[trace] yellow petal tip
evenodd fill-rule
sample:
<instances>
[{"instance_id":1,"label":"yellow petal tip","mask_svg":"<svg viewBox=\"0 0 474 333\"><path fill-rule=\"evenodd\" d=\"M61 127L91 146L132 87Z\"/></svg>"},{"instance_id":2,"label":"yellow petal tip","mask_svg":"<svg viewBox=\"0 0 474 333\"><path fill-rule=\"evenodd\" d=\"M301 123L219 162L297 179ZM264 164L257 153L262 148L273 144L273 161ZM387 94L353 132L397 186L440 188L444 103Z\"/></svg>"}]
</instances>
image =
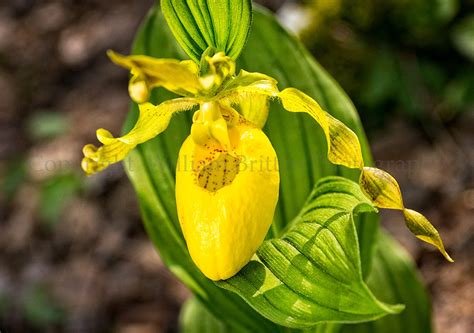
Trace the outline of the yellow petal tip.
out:
<instances>
[{"instance_id":1,"label":"yellow petal tip","mask_svg":"<svg viewBox=\"0 0 474 333\"><path fill-rule=\"evenodd\" d=\"M419 239L434 246L442 253L446 260L450 262L454 262L445 249L443 242L438 232L435 227L431 224L427 218L420 213L416 211L409 209L404 209L403 212L405 219L406 225L411 232Z\"/></svg>"},{"instance_id":2,"label":"yellow petal tip","mask_svg":"<svg viewBox=\"0 0 474 333\"><path fill-rule=\"evenodd\" d=\"M88 144L84 146L82 151L85 157L89 158L93 158L93 157L97 152L97 147L91 144Z\"/></svg>"},{"instance_id":3,"label":"yellow petal tip","mask_svg":"<svg viewBox=\"0 0 474 333\"><path fill-rule=\"evenodd\" d=\"M454 258L453 260L451 256L450 258L450 255L446 252L443 253L443 254L446 260L451 263L454 263L455 262Z\"/></svg>"},{"instance_id":4,"label":"yellow petal tip","mask_svg":"<svg viewBox=\"0 0 474 333\"><path fill-rule=\"evenodd\" d=\"M103 144L107 144L111 143L115 139L111 133L108 130L101 128L96 131L97 140Z\"/></svg>"},{"instance_id":5,"label":"yellow petal tip","mask_svg":"<svg viewBox=\"0 0 474 333\"><path fill-rule=\"evenodd\" d=\"M123 59L126 57L110 49L106 51L106 53L109 58L112 62L120 64Z\"/></svg>"},{"instance_id":6,"label":"yellow petal tip","mask_svg":"<svg viewBox=\"0 0 474 333\"><path fill-rule=\"evenodd\" d=\"M99 171L98 168L98 163L91 159L92 158L84 157L81 162L81 167L87 176L90 176Z\"/></svg>"}]
</instances>

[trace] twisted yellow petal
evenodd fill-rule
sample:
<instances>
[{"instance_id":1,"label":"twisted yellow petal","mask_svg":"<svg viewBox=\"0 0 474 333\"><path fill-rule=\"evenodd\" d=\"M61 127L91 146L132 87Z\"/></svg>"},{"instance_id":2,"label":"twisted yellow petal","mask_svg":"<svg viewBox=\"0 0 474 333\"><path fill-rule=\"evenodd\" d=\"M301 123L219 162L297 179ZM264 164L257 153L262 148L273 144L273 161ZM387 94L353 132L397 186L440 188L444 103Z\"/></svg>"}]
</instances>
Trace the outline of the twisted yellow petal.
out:
<instances>
[{"instance_id":1,"label":"twisted yellow petal","mask_svg":"<svg viewBox=\"0 0 474 333\"><path fill-rule=\"evenodd\" d=\"M379 208L394 209L402 211L405 218L405 222L409 230L418 238L437 247L439 251L443 254L448 261L453 261L446 251L438 232L434 227L422 214L404 207L403 198L398 183L391 175L384 171L376 168L365 167L358 138L352 131L341 122L322 110L318 103L297 89L289 88L282 91L279 95L285 109L291 112L303 112L307 113L319 123L323 130L327 139L328 145L328 158L332 163L342 165L351 168L357 168L361 170L361 174L359 182L361 188L368 198Z\"/></svg>"},{"instance_id":2,"label":"twisted yellow petal","mask_svg":"<svg viewBox=\"0 0 474 333\"><path fill-rule=\"evenodd\" d=\"M124 159L132 149L133 149L139 144L149 140L161 133L166 129L173 114L179 111L191 110L197 104L194 99L186 98L180 98L165 102L157 106L147 103L139 105L139 118L133 129L127 134L121 137L114 138L111 133L104 129L97 130L97 138L103 145L98 148L91 144L87 145L83 148L84 158L81 165L86 174L90 175L100 171L106 168L110 165L118 162Z\"/></svg>"}]
</instances>

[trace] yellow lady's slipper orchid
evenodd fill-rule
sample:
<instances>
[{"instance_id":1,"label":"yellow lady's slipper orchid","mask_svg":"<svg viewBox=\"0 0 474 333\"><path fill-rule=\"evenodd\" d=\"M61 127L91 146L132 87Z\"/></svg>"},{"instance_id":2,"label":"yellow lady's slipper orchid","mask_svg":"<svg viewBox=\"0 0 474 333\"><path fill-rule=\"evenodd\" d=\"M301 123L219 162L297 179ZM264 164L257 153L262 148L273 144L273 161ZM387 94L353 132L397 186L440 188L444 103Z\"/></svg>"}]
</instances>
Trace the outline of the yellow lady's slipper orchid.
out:
<instances>
[{"instance_id":1,"label":"yellow lady's slipper orchid","mask_svg":"<svg viewBox=\"0 0 474 333\"><path fill-rule=\"evenodd\" d=\"M402 210L408 227L418 238L436 246L448 260L452 260L446 252L438 232L423 215L405 208L397 182L387 173L379 169L365 167L358 138L353 132L342 123L321 109L317 102L297 89L288 88L280 92L274 79L264 74L241 71L235 76L235 64L233 60L221 53L205 57L200 69L193 61L179 61L172 59L156 59L145 56L122 56L109 51L110 58L116 63L130 70L132 75L129 86L129 92L132 99L139 104L139 117L133 129L122 137L113 137L111 133L103 129L97 130L97 138L103 145L98 148L92 145L85 145L82 167L88 175L102 170L111 164L123 160L137 145L153 138L166 129L175 112L195 110L190 134L181 147L176 174L176 197L179 220L191 257L199 269L209 278L215 280L226 279L234 275L248 262L264 239L273 219L279 191L279 174L276 154L269 140L261 130L267 118L269 98L279 99L287 111L308 113L323 128L328 144L328 159L333 163L361 170L360 186L376 207ZM184 97L169 100L156 106L148 102L151 88L162 87Z\"/></svg>"},{"instance_id":2,"label":"yellow lady's slipper orchid","mask_svg":"<svg viewBox=\"0 0 474 333\"><path fill-rule=\"evenodd\" d=\"M180 151L176 175L176 198L180 223L192 259L204 274L212 280L225 279L234 275L248 262L264 239L271 224L278 197L279 185L279 175L276 154L269 140L261 130L236 114L235 120L229 123L229 127L223 131L218 122L213 122L216 127L201 131L202 125L198 120L193 124L191 134L183 144ZM217 101L202 105L200 117L204 118L203 112L227 113ZM221 130L226 135L220 135Z\"/></svg>"}]
</instances>

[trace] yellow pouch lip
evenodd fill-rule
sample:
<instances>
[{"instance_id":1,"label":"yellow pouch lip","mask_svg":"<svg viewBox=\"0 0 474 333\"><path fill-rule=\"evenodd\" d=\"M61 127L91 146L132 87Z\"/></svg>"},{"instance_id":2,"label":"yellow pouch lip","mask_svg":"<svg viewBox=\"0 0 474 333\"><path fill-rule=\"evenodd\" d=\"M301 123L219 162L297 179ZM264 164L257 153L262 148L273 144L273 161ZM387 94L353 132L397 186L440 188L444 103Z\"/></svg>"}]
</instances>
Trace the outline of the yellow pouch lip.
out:
<instances>
[{"instance_id":1,"label":"yellow pouch lip","mask_svg":"<svg viewBox=\"0 0 474 333\"><path fill-rule=\"evenodd\" d=\"M181 148L176 174L176 198L180 223L191 257L203 274L213 280L226 279L236 274L250 259L263 241L272 223L279 193L279 168L262 169L260 164L253 163L254 168L249 167L252 161L260 161L264 155L277 163L276 153L266 135L259 129L246 121L242 121L229 130L229 134L232 150L225 151L216 140L211 138L205 145L196 144L191 136L186 139ZM196 174L204 167L224 154L240 157L244 165L239 165L239 170L232 182L215 191L211 191L199 185ZM213 156L212 149L220 149ZM182 161L187 161L187 167L183 166Z\"/></svg>"}]
</instances>

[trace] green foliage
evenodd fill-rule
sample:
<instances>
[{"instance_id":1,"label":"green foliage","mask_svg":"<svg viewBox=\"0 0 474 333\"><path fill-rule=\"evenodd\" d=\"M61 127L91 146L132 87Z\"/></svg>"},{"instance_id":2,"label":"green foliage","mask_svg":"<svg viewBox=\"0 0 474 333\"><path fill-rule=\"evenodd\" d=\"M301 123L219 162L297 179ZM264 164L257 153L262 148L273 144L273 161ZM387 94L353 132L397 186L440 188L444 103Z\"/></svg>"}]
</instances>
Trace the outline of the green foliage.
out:
<instances>
[{"instance_id":1,"label":"green foliage","mask_svg":"<svg viewBox=\"0 0 474 333\"><path fill-rule=\"evenodd\" d=\"M399 316L387 316L377 321L356 325L348 325L342 328L341 333L358 333L377 332L392 333L421 332L432 332L430 317L430 302L420 281L413 262L407 253L393 240L386 233L381 233L378 238L377 243L377 250L375 256L373 268L367 282L370 288L378 298L386 302L393 303L404 303L406 308Z\"/></svg>"},{"instance_id":2,"label":"green foliage","mask_svg":"<svg viewBox=\"0 0 474 333\"><path fill-rule=\"evenodd\" d=\"M288 327L303 328L312 327L319 323L331 321L348 323L373 320L385 315L400 312L403 306L388 306L377 301L365 284L362 277L357 237L353 219L353 213L375 211L375 207L361 191L358 184L341 177L329 177L319 181L292 227L281 237L265 241L257 252L256 257L235 276L226 281L218 282L218 285L235 292L241 296L259 312L272 321Z\"/></svg>"},{"instance_id":3,"label":"green foliage","mask_svg":"<svg viewBox=\"0 0 474 333\"><path fill-rule=\"evenodd\" d=\"M183 306L180 316L180 333L232 333L232 330L221 321L217 319L195 298L190 298Z\"/></svg>"},{"instance_id":4,"label":"green foliage","mask_svg":"<svg viewBox=\"0 0 474 333\"><path fill-rule=\"evenodd\" d=\"M407 308L397 316L387 316L381 319L367 323L347 325L337 324L323 324L304 332L311 333L381 333L432 332L430 317L430 304L426 294L415 271L415 267L411 259L402 248L385 233L381 233L377 242L377 249L374 260L374 266L368 281L368 285L380 299L390 303L404 302ZM183 333L202 331L185 331L191 329L200 323L205 322L205 326L208 331L203 330L202 332L219 332L224 325L209 313L201 303L190 299L183 310L182 321Z\"/></svg>"},{"instance_id":5,"label":"green foliage","mask_svg":"<svg viewBox=\"0 0 474 333\"><path fill-rule=\"evenodd\" d=\"M202 1L194 0L190 1L180 0L162 0L161 4L164 15L169 26L175 37L190 58L198 62L205 50L211 47L218 51L223 51L229 56L236 59L244 47L250 28L252 17L252 13L251 0L236 0L224 1L208 0Z\"/></svg>"},{"instance_id":6,"label":"green foliage","mask_svg":"<svg viewBox=\"0 0 474 333\"><path fill-rule=\"evenodd\" d=\"M146 230L169 269L192 290L200 302L215 316L222 319L234 332L286 332L289 330L272 322L299 327L307 327L324 320L360 321L373 319L393 310L376 301L361 279L370 275L378 228L377 220L373 214L365 214L352 223L352 211L346 199L341 199L346 210L331 221L322 211L298 215L316 182L326 176L337 175L356 180L358 176L356 172L329 164L326 155L327 147L323 133L307 115L284 112L278 104L272 103L268 120L264 130L269 137L279 157L281 180L281 192L274 223L268 238L278 238L266 242L258 252L258 259L254 260L236 277L218 284L240 288L240 296L218 287L202 275L190 259L178 222L174 197L174 172L179 149L190 130L191 115L181 114L174 117L168 130L159 137L137 147L124 164L137 193ZM269 13L258 10L254 13L254 24L247 45L238 61L238 67L271 75L279 81L280 88L293 86L312 96L330 113L353 129L361 140L366 162L370 161L367 144L356 112L351 102L334 81L296 40L283 29ZM182 53L169 30L165 27L163 16L154 8L137 36L133 53L165 58L179 58ZM304 228L304 236L314 235L314 239L300 239L297 233L294 237L302 242L297 254L285 237L299 228ZM342 326L337 324L315 326L314 332L337 332ZM153 93L151 102L158 103L170 98L171 94L158 91ZM324 268L344 282L340 284L324 274ZM136 117L135 105L127 123L129 128ZM391 303L409 303L402 294ZM315 223L298 223L304 217L315 219ZM419 284L412 284L418 294L425 295ZM429 311L421 320L427 328L429 321ZM283 256L297 255L291 263ZM359 302L360 308L348 306L350 302ZM274 310L286 304L284 313ZM377 284L393 287L387 280ZM386 278L389 267L381 266ZM298 308L299 302L303 302L308 308ZM294 279L287 280L286 269ZM315 273L322 281L313 281ZM282 248L282 253L277 252L274 246ZM413 267L406 269L413 276ZM299 268L307 274L298 273ZM250 281L258 283L251 287ZM343 241L341 246L335 239ZM318 255L326 252L326 257ZM399 320L399 316L389 316ZM271 307L267 302L272 299ZM248 305L241 297L253 306Z\"/></svg>"}]
</instances>

